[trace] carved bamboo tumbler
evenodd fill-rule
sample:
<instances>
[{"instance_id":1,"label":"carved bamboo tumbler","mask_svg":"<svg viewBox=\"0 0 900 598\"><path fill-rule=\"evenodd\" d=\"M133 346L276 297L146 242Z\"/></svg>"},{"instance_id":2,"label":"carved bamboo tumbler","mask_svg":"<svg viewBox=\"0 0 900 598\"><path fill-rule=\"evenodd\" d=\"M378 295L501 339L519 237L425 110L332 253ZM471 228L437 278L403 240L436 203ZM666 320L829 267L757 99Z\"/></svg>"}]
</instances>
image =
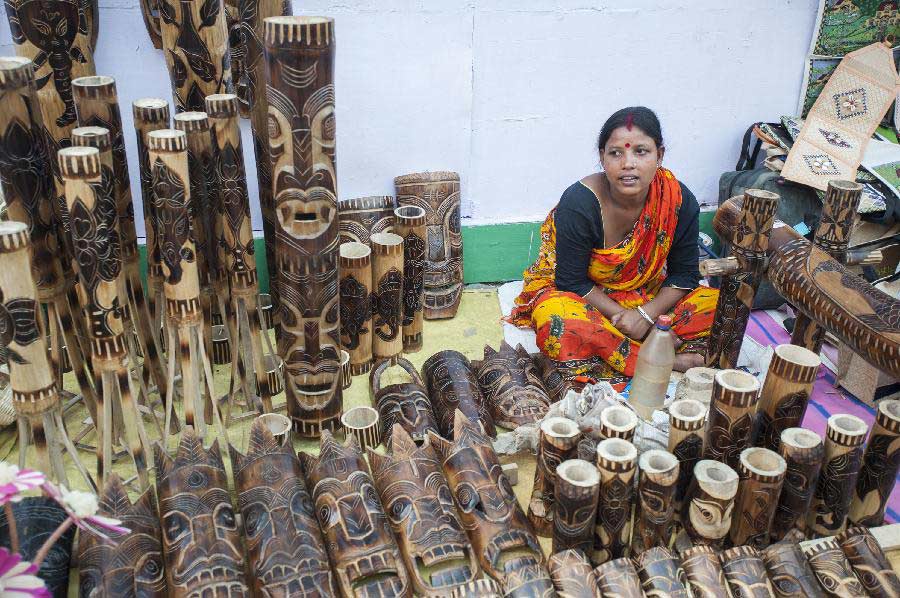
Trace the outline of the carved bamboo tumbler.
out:
<instances>
[{"instance_id":1,"label":"carved bamboo tumbler","mask_svg":"<svg viewBox=\"0 0 900 598\"><path fill-rule=\"evenodd\" d=\"M625 556L631 532L631 509L634 493L633 482L636 472L637 452L633 444L623 439L611 438L600 442L597 446L597 463L600 476L600 491L592 563L602 563Z\"/></svg>"},{"instance_id":2,"label":"carved bamboo tumbler","mask_svg":"<svg viewBox=\"0 0 900 598\"><path fill-rule=\"evenodd\" d=\"M876 527L883 524L886 505L894 485L900 463L900 400L886 400L879 401L874 425L864 453L862 466L857 480L848 519L859 526Z\"/></svg>"},{"instance_id":3,"label":"carved bamboo tumbler","mask_svg":"<svg viewBox=\"0 0 900 598\"><path fill-rule=\"evenodd\" d=\"M752 447L742 451L738 470L739 482L734 505L734 513L730 533L730 538L732 546L749 545L761 550L769 545L769 532L776 510L786 471L786 461L774 451L759 447Z\"/></svg>"},{"instance_id":4,"label":"carved bamboo tumbler","mask_svg":"<svg viewBox=\"0 0 900 598\"><path fill-rule=\"evenodd\" d=\"M402 315L404 252L403 238L393 233L377 233L371 236L372 260L372 302L373 356L376 360L395 357L403 352L402 325Z\"/></svg>"},{"instance_id":5,"label":"carved bamboo tumbler","mask_svg":"<svg viewBox=\"0 0 900 598\"><path fill-rule=\"evenodd\" d=\"M559 598L601 598L602 594L597 585L597 581L590 562L582 551L573 549L569 549L562 551L555 551L548 561L548 569Z\"/></svg>"},{"instance_id":6,"label":"carved bamboo tumbler","mask_svg":"<svg viewBox=\"0 0 900 598\"><path fill-rule=\"evenodd\" d=\"M559 464L575 456L578 441L581 435L579 428L576 422L564 417L548 417L541 423L538 449L533 488L527 514L528 518L538 535L549 537L553 533L554 490L556 482L556 469Z\"/></svg>"},{"instance_id":7,"label":"carved bamboo tumbler","mask_svg":"<svg viewBox=\"0 0 900 598\"><path fill-rule=\"evenodd\" d=\"M835 538L847 559L869 596L876 598L895 598L900 595L900 578L876 539L867 528L859 526L851 526Z\"/></svg>"},{"instance_id":8,"label":"carved bamboo tumbler","mask_svg":"<svg viewBox=\"0 0 900 598\"><path fill-rule=\"evenodd\" d=\"M339 251L340 280L339 285L340 294L341 346L350 354L350 370L353 375L363 374L369 371L372 365L372 311L371 307L372 295L372 270L371 249L362 243L353 242L340 244Z\"/></svg>"},{"instance_id":9,"label":"carved bamboo tumbler","mask_svg":"<svg viewBox=\"0 0 900 598\"><path fill-rule=\"evenodd\" d=\"M731 548L721 553L720 558L724 574L733 598L769 598L775 594L767 575L764 563L758 550L751 546L742 545Z\"/></svg>"},{"instance_id":10,"label":"carved bamboo tumbler","mask_svg":"<svg viewBox=\"0 0 900 598\"><path fill-rule=\"evenodd\" d=\"M350 357L348 352L342 349L340 353L341 357L340 363L341 371L341 380L342 390L346 390L352 386L352 374L350 370Z\"/></svg>"},{"instance_id":11,"label":"carved bamboo tumbler","mask_svg":"<svg viewBox=\"0 0 900 598\"><path fill-rule=\"evenodd\" d=\"M684 571L678 559L668 548L661 546L655 546L639 554L635 559L639 576L645 596L649 598L688 598L687 581Z\"/></svg>"},{"instance_id":12,"label":"carved bamboo tumbler","mask_svg":"<svg viewBox=\"0 0 900 598\"><path fill-rule=\"evenodd\" d=\"M830 416L827 423L824 461L808 514L807 522L810 532L817 537L835 535L839 534L845 529L850 505L862 462L863 446L868 430L864 421L857 417L847 414L838 414Z\"/></svg>"},{"instance_id":13,"label":"carved bamboo tumbler","mask_svg":"<svg viewBox=\"0 0 900 598\"><path fill-rule=\"evenodd\" d=\"M791 542L778 542L764 550L762 554L763 560L774 591L774 595L780 598L825 598L826 594L820 586L817 579L799 545Z\"/></svg>"},{"instance_id":14,"label":"carved bamboo tumbler","mask_svg":"<svg viewBox=\"0 0 900 598\"><path fill-rule=\"evenodd\" d=\"M636 555L655 546L668 546L673 531L675 508L674 496L679 476L679 461L671 452L651 448L640 455L639 462L638 502L632 538L632 554Z\"/></svg>"},{"instance_id":15,"label":"carved bamboo tumbler","mask_svg":"<svg viewBox=\"0 0 900 598\"><path fill-rule=\"evenodd\" d=\"M802 428L788 428L781 433L780 453L786 463L786 472L781 494L771 528L773 540L781 540L791 529L806 530L806 519L817 483L825 453L824 445L820 436L815 432Z\"/></svg>"},{"instance_id":16,"label":"carved bamboo tumbler","mask_svg":"<svg viewBox=\"0 0 900 598\"><path fill-rule=\"evenodd\" d=\"M594 573L597 583L602 595L618 598L643 598L644 595L640 578L631 558L623 557L618 559L605 562L594 569Z\"/></svg>"},{"instance_id":17,"label":"carved bamboo tumbler","mask_svg":"<svg viewBox=\"0 0 900 598\"><path fill-rule=\"evenodd\" d=\"M802 549L821 587L825 588L827 595L840 598L855 598L868 595L860 581L854 573L850 564L834 536L812 542L803 543Z\"/></svg>"},{"instance_id":18,"label":"carved bamboo tumbler","mask_svg":"<svg viewBox=\"0 0 900 598\"><path fill-rule=\"evenodd\" d=\"M602 410L600 417L600 424L596 432L601 439L614 438L620 438L632 442L636 428L638 423L638 416L630 409L621 405L612 405Z\"/></svg>"},{"instance_id":19,"label":"carved bamboo tumbler","mask_svg":"<svg viewBox=\"0 0 900 598\"><path fill-rule=\"evenodd\" d=\"M212 363L215 365L225 365L232 363L232 356L227 332L225 325L212 325Z\"/></svg>"},{"instance_id":20,"label":"carved bamboo tumbler","mask_svg":"<svg viewBox=\"0 0 900 598\"><path fill-rule=\"evenodd\" d=\"M790 344L776 346L760 395L757 418L757 436L756 445L778 452L782 431L788 428L800 426L821 362L819 356L805 348Z\"/></svg>"},{"instance_id":21,"label":"carved bamboo tumbler","mask_svg":"<svg viewBox=\"0 0 900 598\"><path fill-rule=\"evenodd\" d=\"M346 432L355 437L362 452L369 448L376 448L381 442L381 433L379 423L379 416L378 411L368 406L360 406L352 408L342 415L341 420Z\"/></svg>"},{"instance_id":22,"label":"carved bamboo tumbler","mask_svg":"<svg viewBox=\"0 0 900 598\"><path fill-rule=\"evenodd\" d=\"M703 458L721 461L736 470L738 466L741 451L752 445L752 435L754 411L759 397L760 383L753 375L739 370L720 370L715 376L706 429L706 439Z\"/></svg>"},{"instance_id":23,"label":"carved bamboo tumbler","mask_svg":"<svg viewBox=\"0 0 900 598\"><path fill-rule=\"evenodd\" d=\"M720 598L728 595L727 584L717 550L710 546L704 545L697 545L681 552L682 565L688 582L688 586L694 598Z\"/></svg>"},{"instance_id":24,"label":"carved bamboo tumbler","mask_svg":"<svg viewBox=\"0 0 900 598\"><path fill-rule=\"evenodd\" d=\"M704 544L720 549L731 527L734 500L739 484L738 474L726 464L709 460L700 460L694 468L694 478L682 504L681 522L694 545Z\"/></svg>"},{"instance_id":25,"label":"carved bamboo tumbler","mask_svg":"<svg viewBox=\"0 0 900 598\"><path fill-rule=\"evenodd\" d=\"M600 477L595 463L580 459L570 459L559 464L556 469L556 483L554 489L553 539L552 548L554 553L574 549L587 554L592 554L594 528L597 514L600 486Z\"/></svg>"},{"instance_id":26,"label":"carved bamboo tumbler","mask_svg":"<svg viewBox=\"0 0 900 598\"><path fill-rule=\"evenodd\" d=\"M402 206L394 210L395 221L393 231L404 239L403 313L403 352L408 353L417 352L423 347L424 295L424 279L427 235L425 210L418 206Z\"/></svg>"},{"instance_id":27,"label":"carved bamboo tumbler","mask_svg":"<svg viewBox=\"0 0 900 598\"><path fill-rule=\"evenodd\" d=\"M285 362L287 403L296 431L303 438L319 437L322 429L331 430L339 428L342 397L339 355L338 236L335 155L334 70L334 20L320 17L272 17L265 19L269 147L272 163L272 182L276 216L275 245L278 298L272 297L279 314L278 351ZM296 122L309 123L298 129Z\"/></svg>"},{"instance_id":28,"label":"carved bamboo tumbler","mask_svg":"<svg viewBox=\"0 0 900 598\"><path fill-rule=\"evenodd\" d=\"M680 505L693 478L694 466L703 456L704 430L706 422L707 407L697 400L691 399L680 399L672 403L669 408L669 427L668 450L678 459L680 464L675 496L677 513L680 513Z\"/></svg>"}]
</instances>

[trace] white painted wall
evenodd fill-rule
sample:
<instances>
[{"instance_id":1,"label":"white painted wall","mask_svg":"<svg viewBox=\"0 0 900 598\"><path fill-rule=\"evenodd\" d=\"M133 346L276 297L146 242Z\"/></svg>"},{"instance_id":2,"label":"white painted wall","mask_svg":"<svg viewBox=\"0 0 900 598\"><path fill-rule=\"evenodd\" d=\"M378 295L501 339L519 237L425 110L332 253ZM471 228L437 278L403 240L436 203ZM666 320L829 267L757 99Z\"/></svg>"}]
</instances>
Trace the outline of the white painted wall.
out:
<instances>
[{"instance_id":1,"label":"white painted wall","mask_svg":"<svg viewBox=\"0 0 900 598\"><path fill-rule=\"evenodd\" d=\"M742 134L752 121L776 119L796 107L818 0L310 0L294 3L294 13L334 16L338 43L336 94L337 100L339 197L393 193L393 176L420 170L456 170L461 173L466 224L542 220L566 186L597 167L595 138L605 118L617 108L640 103L656 109L662 121L668 148L665 163L705 202L715 203L719 173L734 168ZM130 104L136 98L152 96L171 98L167 71L160 51L154 50L145 32L137 0L100 0L100 37L96 55L97 73L117 77L136 202L139 198ZM14 54L6 18L0 19L0 53ZM252 170L253 152L245 134L245 159ZM251 169L248 180L255 205L257 179ZM258 207L253 205L254 228L261 228Z\"/></svg>"}]
</instances>

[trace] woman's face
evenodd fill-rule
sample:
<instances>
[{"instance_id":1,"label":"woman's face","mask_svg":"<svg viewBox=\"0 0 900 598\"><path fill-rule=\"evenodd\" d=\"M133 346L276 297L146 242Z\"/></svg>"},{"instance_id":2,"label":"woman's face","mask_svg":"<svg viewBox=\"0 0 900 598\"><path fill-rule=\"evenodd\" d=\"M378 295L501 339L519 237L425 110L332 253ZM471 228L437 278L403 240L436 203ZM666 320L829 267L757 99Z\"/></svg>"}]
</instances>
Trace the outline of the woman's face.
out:
<instances>
[{"instance_id":1,"label":"woman's face","mask_svg":"<svg viewBox=\"0 0 900 598\"><path fill-rule=\"evenodd\" d=\"M600 160L614 195L621 198L643 201L654 178L663 156L664 148L658 148L653 139L636 126L629 129L623 126L614 130L601 153Z\"/></svg>"}]
</instances>

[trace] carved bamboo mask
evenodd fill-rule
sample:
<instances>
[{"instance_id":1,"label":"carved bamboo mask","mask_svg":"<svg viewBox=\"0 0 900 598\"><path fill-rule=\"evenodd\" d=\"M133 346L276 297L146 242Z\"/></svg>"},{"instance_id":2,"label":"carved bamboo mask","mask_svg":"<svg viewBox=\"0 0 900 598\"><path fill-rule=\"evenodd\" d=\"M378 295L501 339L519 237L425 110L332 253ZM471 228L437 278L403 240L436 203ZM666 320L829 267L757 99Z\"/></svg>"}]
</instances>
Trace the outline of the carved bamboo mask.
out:
<instances>
[{"instance_id":1,"label":"carved bamboo mask","mask_svg":"<svg viewBox=\"0 0 900 598\"><path fill-rule=\"evenodd\" d=\"M505 427L512 428L538 422L545 416L549 408L550 400L545 391L537 368L527 351L520 345L514 349L504 341L498 352L488 346L484 348L484 358L477 372L478 381L495 423Z\"/></svg>"}]
</instances>

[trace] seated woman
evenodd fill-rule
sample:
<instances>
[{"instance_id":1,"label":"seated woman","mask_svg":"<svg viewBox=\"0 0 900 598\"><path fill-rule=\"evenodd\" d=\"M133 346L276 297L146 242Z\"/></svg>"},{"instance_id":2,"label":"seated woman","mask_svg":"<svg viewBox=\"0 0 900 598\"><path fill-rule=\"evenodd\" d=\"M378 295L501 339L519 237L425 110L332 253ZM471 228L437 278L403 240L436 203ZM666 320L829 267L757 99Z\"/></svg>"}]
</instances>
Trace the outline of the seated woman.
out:
<instances>
[{"instance_id":1,"label":"seated woman","mask_svg":"<svg viewBox=\"0 0 900 598\"><path fill-rule=\"evenodd\" d=\"M524 273L525 284L509 320L516 325L535 328L538 348L555 362L566 377L582 375L618 381L633 375L640 345L659 315L671 314L678 347L674 369L681 371L704 364L702 354L713 318L719 291L699 285L698 252L699 206L694 195L661 165L664 149L659 119L646 107L631 107L618 111L607 120L599 134L598 146L603 172L591 174L567 188L541 228L542 245L536 262Z\"/></svg>"}]
</instances>

